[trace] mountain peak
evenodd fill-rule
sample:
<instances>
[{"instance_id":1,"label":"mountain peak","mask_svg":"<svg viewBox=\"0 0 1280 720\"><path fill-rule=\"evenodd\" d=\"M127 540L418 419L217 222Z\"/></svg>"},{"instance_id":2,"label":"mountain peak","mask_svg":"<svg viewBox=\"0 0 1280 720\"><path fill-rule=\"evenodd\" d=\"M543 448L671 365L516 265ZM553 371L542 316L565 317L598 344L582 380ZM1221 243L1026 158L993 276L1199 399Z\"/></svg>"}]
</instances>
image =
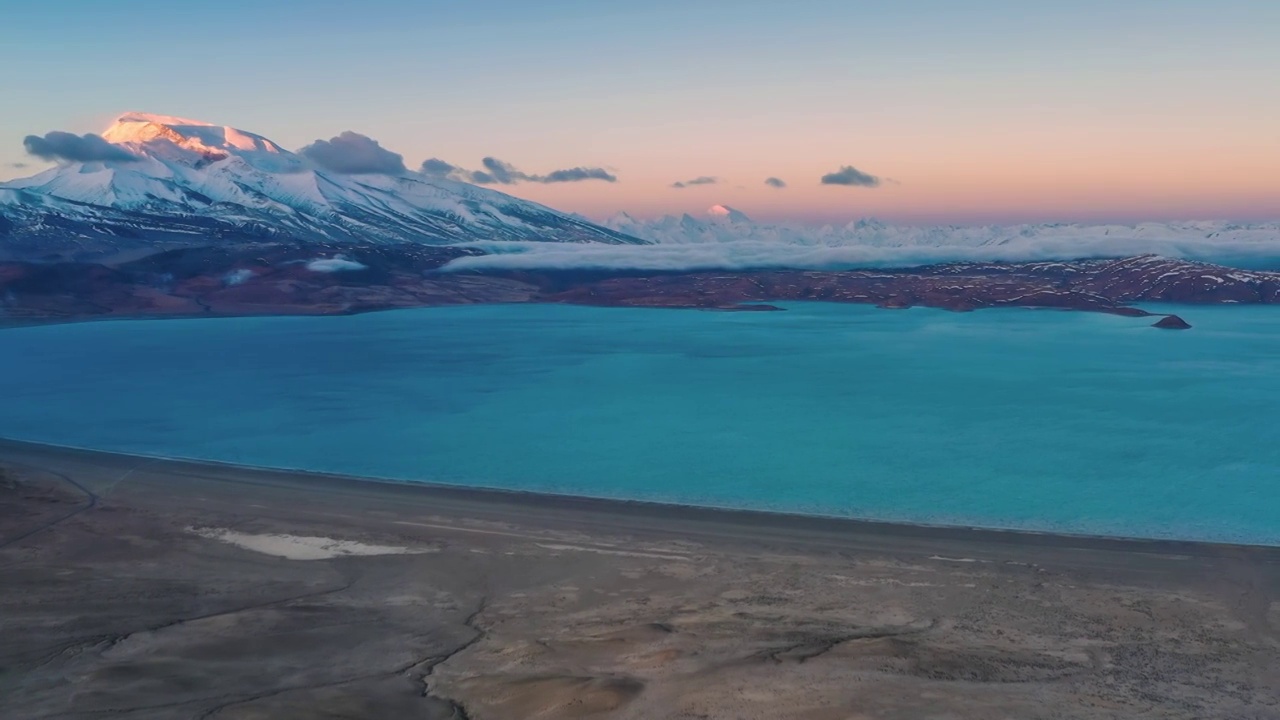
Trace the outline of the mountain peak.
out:
<instances>
[{"instance_id":1,"label":"mountain peak","mask_svg":"<svg viewBox=\"0 0 1280 720\"><path fill-rule=\"evenodd\" d=\"M746 223L751 222L750 218L744 213L738 210L728 206L717 204L708 209L707 214L714 218L724 219L733 222L741 222Z\"/></svg>"},{"instance_id":2,"label":"mountain peak","mask_svg":"<svg viewBox=\"0 0 1280 720\"><path fill-rule=\"evenodd\" d=\"M273 142L259 135L227 126L218 126L208 122L172 116L137 112L123 113L101 136L110 143L145 147L155 141L168 141L184 149L207 155L212 153L218 155L252 153L265 153L278 154L282 152L281 148Z\"/></svg>"}]
</instances>

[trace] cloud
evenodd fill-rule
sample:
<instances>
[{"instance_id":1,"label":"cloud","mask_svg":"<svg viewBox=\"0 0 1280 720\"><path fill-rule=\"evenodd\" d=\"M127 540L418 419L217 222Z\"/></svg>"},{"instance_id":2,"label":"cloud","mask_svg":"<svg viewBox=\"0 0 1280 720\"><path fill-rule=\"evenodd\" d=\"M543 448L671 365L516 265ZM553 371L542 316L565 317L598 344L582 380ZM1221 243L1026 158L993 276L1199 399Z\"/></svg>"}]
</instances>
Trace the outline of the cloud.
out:
<instances>
[{"instance_id":1,"label":"cloud","mask_svg":"<svg viewBox=\"0 0 1280 720\"><path fill-rule=\"evenodd\" d=\"M327 273L364 270L369 267L359 262L350 260L340 255L327 259L318 259L308 262L306 267L309 271Z\"/></svg>"},{"instance_id":2,"label":"cloud","mask_svg":"<svg viewBox=\"0 0 1280 720\"><path fill-rule=\"evenodd\" d=\"M880 178L860 171L853 166L841 166L840 170L822 176L820 182L825 185L834 185L868 187L874 188L880 186L882 182Z\"/></svg>"},{"instance_id":3,"label":"cloud","mask_svg":"<svg viewBox=\"0 0 1280 720\"><path fill-rule=\"evenodd\" d=\"M776 188L783 188L787 187L786 182L776 177L770 177L764 180L764 184L771 187Z\"/></svg>"},{"instance_id":4,"label":"cloud","mask_svg":"<svg viewBox=\"0 0 1280 720\"><path fill-rule=\"evenodd\" d=\"M832 228L794 228L795 234L768 232L752 237L694 240L666 240L644 245L627 245L491 242L468 244L487 254L460 258L446 265L446 270L636 270L655 271L742 270L779 268L825 270L861 268L898 268L949 262L1021 262L1125 257L1151 255L1222 264L1235 267L1267 269L1280 266L1280 223L1269 223L1206 234L1204 225L1171 223L1130 226L1093 226L923 227L870 224L859 227L854 223L832 235ZM746 232L768 226L735 224L715 227Z\"/></svg>"},{"instance_id":5,"label":"cloud","mask_svg":"<svg viewBox=\"0 0 1280 720\"><path fill-rule=\"evenodd\" d=\"M545 176L541 181L545 183L575 182L594 179L609 182L616 182L617 177L602 168L573 167L573 168L555 170Z\"/></svg>"},{"instance_id":6,"label":"cloud","mask_svg":"<svg viewBox=\"0 0 1280 720\"><path fill-rule=\"evenodd\" d=\"M905 267L943 262L989 260L993 254L989 248L881 247L866 245L809 245L753 240L695 243L661 243L646 245L627 245L496 242L470 244L488 254L455 259L445 267L445 271L540 270L613 270L676 271L773 269L780 268L817 270L885 267ZM1014 260L1040 259L1038 253L1006 248L1001 259Z\"/></svg>"},{"instance_id":7,"label":"cloud","mask_svg":"<svg viewBox=\"0 0 1280 720\"><path fill-rule=\"evenodd\" d=\"M692 186L716 184L720 182L719 178L712 176L701 176L690 180L674 182L670 187L676 189L680 189Z\"/></svg>"},{"instance_id":8,"label":"cloud","mask_svg":"<svg viewBox=\"0 0 1280 720\"><path fill-rule=\"evenodd\" d=\"M297 152L323 168L336 173L345 174L385 174L392 175L406 172L402 156L384 148L375 140L364 135L350 131L345 131L339 135L328 140L317 140Z\"/></svg>"},{"instance_id":9,"label":"cloud","mask_svg":"<svg viewBox=\"0 0 1280 720\"><path fill-rule=\"evenodd\" d=\"M77 135L60 131L50 131L43 136L29 135L24 138L23 144L28 153L45 160L54 161L81 162L106 161L129 162L139 160L137 156L122 147L112 144L96 134Z\"/></svg>"},{"instance_id":10,"label":"cloud","mask_svg":"<svg viewBox=\"0 0 1280 720\"><path fill-rule=\"evenodd\" d=\"M612 183L617 181L617 177L603 168L587 167L577 167L554 170L544 175L525 173L509 163L490 156L482 159L484 170L470 171L433 157L422 164L422 173L429 175L482 185L498 184L509 185L525 182L550 184L599 180Z\"/></svg>"},{"instance_id":11,"label":"cloud","mask_svg":"<svg viewBox=\"0 0 1280 720\"><path fill-rule=\"evenodd\" d=\"M441 177L447 177L456 172L461 171L460 168L438 158L430 158L422 163L420 171L424 174Z\"/></svg>"},{"instance_id":12,"label":"cloud","mask_svg":"<svg viewBox=\"0 0 1280 720\"><path fill-rule=\"evenodd\" d=\"M482 164L488 172L488 176L494 182L501 184L514 184L524 178L524 174L508 163L504 162L493 157L486 157L482 159Z\"/></svg>"}]
</instances>

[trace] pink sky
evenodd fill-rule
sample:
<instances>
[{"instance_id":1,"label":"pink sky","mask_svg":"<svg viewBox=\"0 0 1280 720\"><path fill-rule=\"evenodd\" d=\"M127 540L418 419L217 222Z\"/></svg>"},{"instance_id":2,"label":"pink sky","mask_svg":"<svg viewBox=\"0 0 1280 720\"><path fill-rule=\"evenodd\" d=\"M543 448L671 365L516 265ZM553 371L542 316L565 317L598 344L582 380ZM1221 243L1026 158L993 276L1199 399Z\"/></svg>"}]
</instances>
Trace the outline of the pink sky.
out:
<instances>
[{"instance_id":1,"label":"pink sky","mask_svg":"<svg viewBox=\"0 0 1280 720\"><path fill-rule=\"evenodd\" d=\"M1280 219L1279 1L1273 0L1078 0L1063 2L913 0L896 3L647 0L643 3L514 2L430 3L366 0L357 14L335 0L296 4L224 0L218 12L201 16L200 42L179 12L117 13L109 6L52 0L15 5L0 28L0 63L13 68L0 121L0 180L39 169L22 151L23 136L57 130L99 133L112 116L130 109L194 117L258 132L292 150L350 129L371 136L415 166L431 156L471 169L491 155L533 174L571 167L608 167L620 181L499 186L504 191L597 218L623 210L642 216L699 211L720 202L762 219L836 223L869 215L902 222L995 222L1071 220ZM819 177L845 166L895 181L876 188L819 186ZM671 183L701 176L721 177L719 184L671 190ZM772 175L790 184L782 191L762 185ZM146 73L118 58L145 58Z\"/></svg>"}]
</instances>

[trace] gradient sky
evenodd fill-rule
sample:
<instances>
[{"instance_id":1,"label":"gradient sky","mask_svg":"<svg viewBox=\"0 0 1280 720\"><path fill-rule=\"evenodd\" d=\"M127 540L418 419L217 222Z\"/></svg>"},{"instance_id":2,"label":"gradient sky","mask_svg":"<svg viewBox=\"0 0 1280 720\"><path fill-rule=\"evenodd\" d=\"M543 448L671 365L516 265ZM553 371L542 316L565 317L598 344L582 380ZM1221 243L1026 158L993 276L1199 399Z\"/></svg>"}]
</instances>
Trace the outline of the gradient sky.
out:
<instances>
[{"instance_id":1,"label":"gradient sky","mask_svg":"<svg viewBox=\"0 0 1280 720\"><path fill-rule=\"evenodd\" d=\"M193 117L258 132L292 149L351 128L404 155L411 168L432 155L473 169L492 155L533 174L576 165L611 167L620 181L502 187L504 191L598 218L623 209L642 217L730 204L759 219L828 222L871 216L902 222L1009 222L1055 220L1279 219L1280 202L1280 3L1275 0L976 1L918 0L913 2L656 0L249 1L50 0L5 3L1 31L0 179L25 175L45 165L23 154L22 137L55 129L99 133L119 112L134 110ZM845 165L893 181L876 188L821 186L817 180ZM676 190L669 185L702 175L722 182ZM763 185L770 175L787 181L785 190Z\"/></svg>"}]
</instances>

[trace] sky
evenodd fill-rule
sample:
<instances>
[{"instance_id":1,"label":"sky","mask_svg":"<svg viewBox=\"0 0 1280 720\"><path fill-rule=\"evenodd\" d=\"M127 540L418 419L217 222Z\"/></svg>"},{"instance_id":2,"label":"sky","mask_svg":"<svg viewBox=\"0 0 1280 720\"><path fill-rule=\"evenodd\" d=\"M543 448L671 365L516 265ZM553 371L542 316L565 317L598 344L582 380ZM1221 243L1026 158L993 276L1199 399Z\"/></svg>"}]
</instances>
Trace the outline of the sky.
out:
<instances>
[{"instance_id":1,"label":"sky","mask_svg":"<svg viewBox=\"0 0 1280 720\"><path fill-rule=\"evenodd\" d=\"M131 110L191 117L257 132L292 150L352 130L371 136L415 166L432 156L469 169L494 156L533 176L571 167L605 167L617 182L516 183L501 190L596 219L621 211L644 217L731 205L761 220L827 223L870 216L903 223L988 223L1202 219L1280 220L1280 3L1275 0L1152 0L1048 2L909 0L899 2L707 0L397 0L176 3L171 0L0 0L4 21L0 28L0 180L27 175L49 165L24 153L23 137L55 130L100 133L117 114Z\"/></svg>"}]
</instances>

